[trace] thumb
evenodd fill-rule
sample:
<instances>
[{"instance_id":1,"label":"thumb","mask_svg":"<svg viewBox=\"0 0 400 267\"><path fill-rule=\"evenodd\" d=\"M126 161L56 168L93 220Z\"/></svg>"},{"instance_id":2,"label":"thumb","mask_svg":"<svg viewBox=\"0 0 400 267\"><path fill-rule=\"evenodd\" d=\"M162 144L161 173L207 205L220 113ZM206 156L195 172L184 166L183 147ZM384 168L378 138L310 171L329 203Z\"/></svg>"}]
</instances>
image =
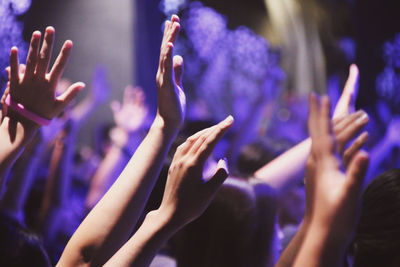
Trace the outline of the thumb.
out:
<instances>
[{"instance_id":1,"label":"thumb","mask_svg":"<svg viewBox=\"0 0 400 267\"><path fill-rule=\"evenodd\" d=\"M86 85L82 82L79 82L72 84L66 91L59 96L57 98L57 102L58 100L60 106L60 110L59 111L63 110L68 104L70 102L74 99L77 95L85 86Z\"/></svg>"},{"instance_id":2,"label":"thumb","mask_svg":"<svg viewBox=\"0 0 400 267\"><path fill-rule=\"evenodd\" d=\"M173 65L175 76L175 81L178 86L182 86L183 68L184 67L183 62L183 58L179 55L175 55L173 59Z\"/></svg>"},{"instance_id":3,"label":"thumb","mask_svg":"<svg viewBox=\"0 0 400 267\"><path fill-rule=\"evenodd\" d=\"M226 158L218 160L217 169L214 175L206 182L206 187L208 191L212 194L214 194L219 188L223 183L225 181L229 174L228 168L228 164Z\"/></svg>"},{"instance_id":4,"label":"thumb","mask_svg":"<svg viewBox=\"0 0 400 267\"><path fill-rule=\"evenodd\" d=\"M367 152L363 151L359 151L358 153L354 155L354 156L350 162L347 171L347 180L346 180L348 191L354 191L350 193L352 194L356 194L358 195L361 191L369 163L369 155Z\"/></svg>"}]
</instances>

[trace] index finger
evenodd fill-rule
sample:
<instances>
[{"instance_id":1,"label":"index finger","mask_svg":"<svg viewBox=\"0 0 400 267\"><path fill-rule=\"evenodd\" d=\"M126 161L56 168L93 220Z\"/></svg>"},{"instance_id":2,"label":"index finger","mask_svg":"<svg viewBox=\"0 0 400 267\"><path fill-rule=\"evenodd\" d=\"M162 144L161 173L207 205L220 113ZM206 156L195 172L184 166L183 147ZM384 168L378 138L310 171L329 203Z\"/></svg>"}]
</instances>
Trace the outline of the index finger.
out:
<instances>
[{"instance_id":1,"label":"index finger","mask_svg":"<svg viewBox=\"0 0 400 267\"><path fill-rule=\"evenodd\" d=\"M228 116L227 118L218 124L216 128L211 131L208 135L197 151L194 150L195 146L193 146L190 152L195 153L197 159L201 162L205 162L206 160L211 154L216 145L223 136L227 131L233 124L234 120L232 116Z\"/></svg>"}]
</instances>

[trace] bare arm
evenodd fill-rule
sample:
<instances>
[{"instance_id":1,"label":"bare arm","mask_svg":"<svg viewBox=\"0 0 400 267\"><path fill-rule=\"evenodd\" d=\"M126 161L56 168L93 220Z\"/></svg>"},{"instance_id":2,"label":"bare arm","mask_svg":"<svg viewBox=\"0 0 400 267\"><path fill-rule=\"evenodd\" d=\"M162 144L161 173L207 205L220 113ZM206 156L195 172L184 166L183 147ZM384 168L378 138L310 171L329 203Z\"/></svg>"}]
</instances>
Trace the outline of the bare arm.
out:
<instances>
[{"instance_id":1,"label":"bare arm","mask_svg":"<svg viewBox=\"0 0 400 267\"><path fill-rule=\"evenodd\" d=\"M87 209L91 209L100 199L110 187L121 172L129 160L131 151L135 151L141 140L140 132L144 127L147 121L148 109L145 103L145 95L141 88L128 86L125 89L122 105L118 102L112 102L111 107L114 114L114 121L116 125L110 132L110 138L112 142L111 147L100 164L98 169L92 178L88 194L86 200L86 205Z\"/></svg>"},{"instance_id":2,"label":"bare arm","mask_svg":"<svg viewBox=\"0 0 400 267\"><path fill-rule=\"evenodd\" d=\"M202 214L212 199L219 187L228 176L226 164L225 160L220 160L214 176L207 180L203 179L202 175L205 162L211 153L217 142L230 127L233 123L233 119L230 115L229 117L217 125L201 131L187 139L187 141L178 148L170 167L168 177L162 202L158 209L149 213L140 228L112 258L107 262L106 266L148 266L163 243L182 227Z\"/></svg>"},{"instance_id":3,"label":"bare arm","mask_svg":"<svg viewBox=\"0 0 400 267\"><path fill-rule=\"evenodd\" d=\"M368 134L364 132L357 137L355 141L351 144L349 148L345 149L345 147L350 141L363 127L369 121L365 112L360 112L356 115L355 113L348 115L354 111L354 105L357 94L358 68L353 64L350 68L350 73L342 94L335 108L333 122L334 126L333 129L335 133L337 142L337 149L343 158L343 162L347 164L351 158L366 142L368 138ZM279 267L287 267L292 266L302 244L306 233L308 229L310 221L313 197L312 193L313 177L310 172L306 173L306 182L307 202L305 216L301 227L287 247L282 253L276 266ZM309 157L306 165L312 165L314 164ZM309 141L307 155L311 149L311 141ZM304 159L302 155L300 159Z\"/></svg>"},{"instance_id":4,"label":"bare arm","mask_svg":"<svg viewBox=\"0 0 400 267\"><path fill-rule=\"evenodd\" d=\"M310 138L303 141L278 157L255 172L255 177L259 178L267 183L276 189L277 189L279 195L283 194L294 185L301 181L304 176L305 164L311 149L311 142ZM357 96L358 69L356 65L352 65L350 68L349 76L340 98L335 108L333 116L334 119L340 118L354 112L355 100Z\"/></svg>"},{"instance_id":5,"label":"bare arm","mask_svg":"<svg viewBox=\"0 0 400 267\"><path fill-rule=\"evenodd\" d=\"M311 155L314 166L308 166L307 172L314 177L312 194L313 194L311 217L310 224L298 254L295 260L294 266L330 266L335 267L342 266L344 259L344 254L348 244L351 240L353 231L357 221L357 211L359 206L363 183L368 165L369 157L367 153L360 151L355 152L348 165L346 173L340 171L340 162L335 155L335 139L330 125L329 112L330 107L328 98L324 97L320 104L314 95L310 99L309 130L313 142Z\"/></svg>"},{"instance_id":6,"label":"bare arm","mask_svg":"<svg viewBox=\"0 0 400 267\"><path fill-rule=\"evenodd\" d=\"M39 55L41 32L33 32L28 54L26 67L23 74L20 71L20 66L18 62L18 51L16 47L11 48L10 59L9 88L5 93L10 95L13 101L21 104L28 110L46 119L51 119L58 115L65 107L77 94L84 87L84 83L76 83L70 86L64 93L57 97L55 95L55 89L66 65L72 48L72 41L65 42L57 59L49 73L48 72L54 37L54 30L51 26L46 29L45 39ZM0 128L0 137L2 141L0 145L0 179L1 185L10 167L33 136L39 128L39 126L6 107L3 111L3 116ZM4 101L5 95L1 100Z\"/></svg>"},{"instance_id":7,"label":"bare arm","mask_svg":"<svg viewBox=\"0 0 400 267\"><path fill-rule=\"evenodd\" d=\"M84 220L68 243L59 261L58 266L95 265L102 265L119 249L129 236L140 215L157 178L171 144L183 122L184 114L185 97L181 87L181 79L183 60L178 56L172 57L173 44L180 28L178 16L173 16L171 20L166 23L161 50L159 66L157 77L158 109L156 117L147 135L117 180Z\"/></svg>"}]
</instances>

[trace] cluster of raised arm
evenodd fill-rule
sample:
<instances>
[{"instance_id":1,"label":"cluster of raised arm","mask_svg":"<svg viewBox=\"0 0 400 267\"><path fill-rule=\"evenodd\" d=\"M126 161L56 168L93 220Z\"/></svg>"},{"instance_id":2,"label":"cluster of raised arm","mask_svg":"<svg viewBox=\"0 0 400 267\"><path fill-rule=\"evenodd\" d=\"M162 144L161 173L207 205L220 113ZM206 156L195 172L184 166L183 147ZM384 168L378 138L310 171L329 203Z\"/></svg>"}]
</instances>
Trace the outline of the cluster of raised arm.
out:
<instances>
[{"instance_id":1,"label":"cluster of raised arm","mask_svg":"<svg viewBox=\"0 0 400 267\"><path fill-rule=\"evenodd\" d=\"M203 177L203 170L216 145L234 123L232 115L213 126L202 130L189 137L177 149L170 165L163 195L159 208L146 214L143 222L140 217L158 178L169 151L184 122L186 106L186 99L182 84L183 68L183 57L173 55L174 45L181 27L179 18L175 14L165 24L156 79L157 91L157 112L144 139L140 141L139 132L146 128L149 114L143 89L128 86L125 90L122 103L114 101L111 105L116 126L110 131L111 147L93 175L85 205L89 213L69 240L56 266L148 266L163 244L182 228L200 216L208 207L229 173L227 160L219 159L211 177ZM305 169L306 208L303 222L299 230L275 266L342 266L357 223L361 195L369 161L369 155L361 150L369 135L361 131L368 121L368 115L362 110L355 112L354 104L357 93L358 69L352 65L347 83L332 116L329 98L310 95L308 128L310 137L256 171L254 176L275 189L279 198L303 178L301 174ZM72 141L77 128L97 104L105 102L108 96L103 70L98 68L94 76L93 91L88 98L66 115L58 116L85 86L82 82L58 85L72 50L72 41L65 42L53 66L49 69L55 33L53 27L47 27L41 48L41 32L33 32L25 65L18 63L18 49L13 47L10 53L9 81L3 97L0 130L0 209L23 221L20 215L32 178L26 173L23 179L12 179L4 186L8 171L43 124L51 123L47 128L42 128L41 152L53 140L59 141L52 151L49 180L40 215L41 224L56 226L54 205L65 205L72 157ZM399 119L393 121L387 138L393 143L398 143L396 133ZM29 162L30 170L37 170L37 162ZM32 155L40 154L27 150ZM70 140L65 145L62 140Z\"/></svg>"}]
</instances>

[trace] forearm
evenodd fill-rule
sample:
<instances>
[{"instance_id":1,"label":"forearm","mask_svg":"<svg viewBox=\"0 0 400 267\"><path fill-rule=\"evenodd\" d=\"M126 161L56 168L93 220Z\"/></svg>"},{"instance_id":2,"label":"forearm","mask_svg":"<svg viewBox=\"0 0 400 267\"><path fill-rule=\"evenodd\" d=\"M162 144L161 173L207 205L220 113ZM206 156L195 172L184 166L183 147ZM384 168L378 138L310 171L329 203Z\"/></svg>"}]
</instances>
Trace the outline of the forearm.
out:
<instances>
[{"instance_id":1,"label":"forearm","mask_svg":"<svg viewBox=\"0 0 400 267\"><path fill-rule=\"evenodd\" d=\"M93 208L109 188L120 172L122 171L128 160L127 156L122 150L122 148L113 145L107 153L105 157L100 164L100 165L93 177L91 181L89 191L86 200L86 207L89 209Z\"/></svg>"},{"instance_id":2,"label":"forearm","mask_svg":"<svg viewBox=\"0 0 400 267\"><path fill-rule=\"evenodd\" d=\"M158 210L148 213L143 223L138 230L126 243L118 252L114 254L110 260L104 266L127 266L144 267L149 265L161 247L179 228L177 225L172 225L167 216L163 216Z\"/></svg>"},{"instance_id":3,"label":"forearm","mask_svg":"<svg viewBox=\"0 0 400 267\"><path fill-rule=\"evenodd\" d=\"M126 240L136 224L151 191L158 176L164 160L172 142L177 133L177 129L170 130L165 127L162 121L156 119L153 124L148 134L139 147L117 180L84 220L69 242L60 260L60 264L71 260L80 262L88 261L96 265L104 264L122 245ZM90 251L90 255L84 255L84 251Z\"/></svg>"},{"instance_id":4,"label":"forearm","mask_svg":"<svg viewBox=\"0 0 400 267\"><path fill-rule=\"evenodd\" d=\"M275 267L292 267L297 256L303 243L306 234L308 229L309 223L305 221L304 221L294 237L286 248L282 253Z\"/></svg>"},{"instance_id":5,"label":"forearm","mask_svg":"<svg viewBox=\"0 0 400 267\"><path fill-rule=\"evenodd\" d=\"M309 154L311 149L311 138L306 139L297 145L276 158L272 161L261 168L255 172L254 176L264 181L277 190L279 195L283 195L286 191L299 182L304 176L305 165Z\"/></svg>"},{"instance_id":6,"label":"forearm","mask_svg":"<svg viewBox=\"0 0 400 267\"><path fill-rule=\"evenodd\" d=\"M332 232L332 230L327 227L321 226L311 223L306 234L302 245L294 263L293 267L301 267L305 266L312 267L341 267L343 266L346 247L347 244L346 241L337 239Z\"/></svg>"},{"instance_id":7,"label":"forearm","mask_svg":"<svg viewBox=\"0 0 400 267\"><path fill-rule=\"evenodd\" d=\"M39 144L35 144L33 150L29 151L25 150L22 155L15 163L15 169L13 172L7 185L7 189L0 203L1 207L0 208L19 220L23 223L24 213L23 209L28 195L33 182L36 176L40 161L42 157L43 153L45 149L45 144L39 141Z\"/></svg>"},{"instance_id":8,"label":"forearm","mask_svg":"<svg viewBox=\"0 0 400 267\"><path fill-rule=\"evenodd\" d=\"M11 110L8 111L11 116L5 116L3 120L0 125L0 192L2 192L2 186L3 188L4 178L8 175L9 170L24 148L27 145L39 128L39 126L16 114Z\"/></svg>"}]
</instances>

